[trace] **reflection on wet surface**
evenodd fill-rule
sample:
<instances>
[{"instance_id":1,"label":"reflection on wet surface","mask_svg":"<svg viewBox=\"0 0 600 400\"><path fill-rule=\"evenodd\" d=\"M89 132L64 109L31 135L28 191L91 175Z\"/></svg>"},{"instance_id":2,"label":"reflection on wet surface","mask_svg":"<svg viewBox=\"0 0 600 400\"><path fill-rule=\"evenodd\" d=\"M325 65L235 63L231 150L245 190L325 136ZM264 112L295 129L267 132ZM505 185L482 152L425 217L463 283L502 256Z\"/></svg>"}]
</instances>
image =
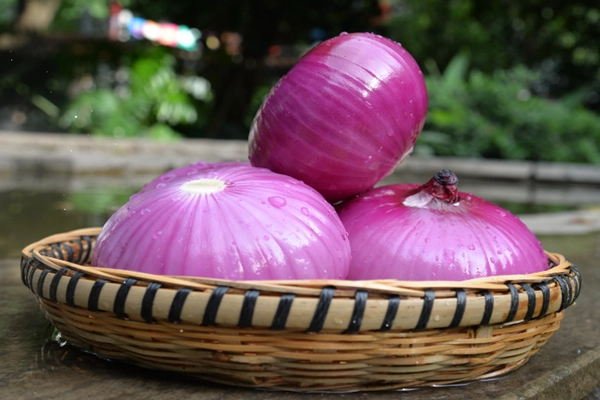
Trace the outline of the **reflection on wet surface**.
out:
<instances>
[{"instance_id":1,"label":"reflection on wet surface","mask_svg":"<svg viewBox=\"0 0 600 400\"><path fill-rule=\"evenodd\" d=\"M11 257L18 257L22 248L26 245L47 236L57 233L87 227L101 226L115 210L127 201L135 189L117 189L110 191L102 192L95 190L68 193L60 192L42 192L26 190L13 190L0 193L0 226L2 230L0 234L0 258Z\"/></svg>"}]
</instances>

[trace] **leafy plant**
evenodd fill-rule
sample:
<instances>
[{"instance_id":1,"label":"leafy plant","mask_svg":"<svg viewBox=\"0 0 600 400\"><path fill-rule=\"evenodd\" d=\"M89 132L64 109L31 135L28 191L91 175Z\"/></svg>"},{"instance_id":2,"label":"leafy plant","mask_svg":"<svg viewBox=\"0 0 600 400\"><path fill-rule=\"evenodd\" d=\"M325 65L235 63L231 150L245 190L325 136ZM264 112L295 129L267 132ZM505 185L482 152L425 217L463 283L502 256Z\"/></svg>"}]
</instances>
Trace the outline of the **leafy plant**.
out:
<instances>
[{"instance_id":1,"label":"leafy plant","mask_svg":"<svg viewBox=\"0 0 600 400\"><path fill-rule=\"evenodd\" d=\"M142 136L158 139L169 140L182 136L173 128L179 125L189 125L198 122L198 112L209 106L212 99L209 82L200 77L179 77L175 71L176 60L168 51L154 47L149 53L134 59L130 66L121 66L112 74L98 74L93 84L88 85L88 89L78 94L67 107L60 120L61 126L75 132L85 132L105 136L125 137Z\"/></svg>"},{"instance_id":2,"label":"leafy plant","mask_svg":"<svg viewBox=\"0 0 600 400\"><path fill-rule=\"evenodd\" d=\"M600 163L600 116L583 108L576 93L557 100L545 98L536 94L533 89L542 75L538 72L520 66L506 70L499 70L492 74L485 74L476 70L469 72L467 55L459 54L452 59L442 75L432 66L428 66L429 73L426 79L430 98L429 112L424 130L417 143L415 153L445 156L474 157L549 161Z\"/></svg>"}]
</instances>

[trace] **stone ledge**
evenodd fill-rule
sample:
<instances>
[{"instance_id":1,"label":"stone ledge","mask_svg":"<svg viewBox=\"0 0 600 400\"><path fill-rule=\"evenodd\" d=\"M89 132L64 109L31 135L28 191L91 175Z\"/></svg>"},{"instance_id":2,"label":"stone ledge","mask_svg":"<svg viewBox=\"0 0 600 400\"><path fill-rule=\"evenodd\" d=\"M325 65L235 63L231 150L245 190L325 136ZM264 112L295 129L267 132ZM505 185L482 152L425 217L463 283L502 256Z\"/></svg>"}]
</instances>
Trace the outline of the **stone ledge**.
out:
<instances>
[{"instance_id":1,"label":"stone ledge","mask_svg":"<svg viewBox=\"0 0 600 400\"><path fill-rule=\"evenodd\" d=\"M237 140L197 139L184 139L174 142L160 142L137 138L119 139L97 137L82 135L0 132L0 175L12 174L20 165L30 163L32 159L36 160L36 168L60 173L68 164L65 160L71 160L70 172L76 174L121 174L126 175L136 172L162 171L198 161L216 162L221 161L247 161L247 142ZM458 175L464 178L593 184L600 183L600 166L585 164L551 163L441 157L431 158L411 156L396 168L395 174L408 174L431 175L443 168L451 169Z\"/></svg>"}]
</instances>

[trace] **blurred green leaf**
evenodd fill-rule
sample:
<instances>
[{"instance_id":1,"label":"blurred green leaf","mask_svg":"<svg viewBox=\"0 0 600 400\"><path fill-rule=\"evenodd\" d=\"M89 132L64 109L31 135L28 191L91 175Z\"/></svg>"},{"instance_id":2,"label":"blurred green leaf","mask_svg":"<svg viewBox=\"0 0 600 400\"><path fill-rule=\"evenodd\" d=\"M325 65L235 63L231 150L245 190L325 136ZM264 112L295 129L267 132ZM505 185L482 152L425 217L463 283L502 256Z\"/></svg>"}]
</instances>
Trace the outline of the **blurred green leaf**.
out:
<instances>
[{"instance_id":1,"label":"blurred green leaf","mask_svg":"<svg viewBox=\"0 0 600 400\"><path fill-rule=\"evenodd\" d=\"M468 58L460 54L451 62L441 78L427 77L429 97L429 108L424 130L415 145L415 153L430 155L573 162L600 163L600 116L584 108L581 103L584 96L583 92L575 92L560 100L552 100L536 95L532 88L541 77L540 72L520 66L488 74L475 70L465 73L468 69Z\"/></svg>"},{"instance_id":2,"label":"blurred green leaf","mask_svg":"<svg viewBox=\"0 0 600 400\"><path fill-rule=\"evenodd\" d=\"M74 192L69 195L69 200L78 211L89 214L110 216L120 207L128 201L131 196L135 193L135 190L128 190L108 188L105 188L101 191L91 191L93 192L84 191Z\"/></svg>"},{"instance_id":3,"label":"blurred green leaf","mask_svg":"<svg viewBox=\"0 0 600 400\"><path fill-rule=\"evenodd\" d=\"M179 78L175 70L175 58L163 48L152 48L146 54L135 58L129 67L123 66L116 72L120 77L116 86L102 87L81 93L68 104L60 120L61 126L75 132L85 132L103 136L126 137L143 136L161 140L174 140L181 137L174 127L195 124L198 120L198 110L202 109L201 104L211 101L210 86L205 84L200 88L193 88L202 99L197 101L190 93L189 85L204 81L200 78L193 80Z\"/></svg>"}]
</instances>

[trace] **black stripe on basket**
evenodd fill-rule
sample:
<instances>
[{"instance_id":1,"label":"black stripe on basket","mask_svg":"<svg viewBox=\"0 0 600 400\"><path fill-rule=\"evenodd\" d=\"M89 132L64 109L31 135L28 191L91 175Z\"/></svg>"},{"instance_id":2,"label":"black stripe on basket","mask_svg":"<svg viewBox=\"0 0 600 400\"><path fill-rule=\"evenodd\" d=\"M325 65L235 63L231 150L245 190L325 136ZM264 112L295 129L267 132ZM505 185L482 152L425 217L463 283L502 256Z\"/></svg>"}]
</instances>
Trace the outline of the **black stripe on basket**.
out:
<instances>
[{"instance_id":1,"label":"black stripe on basket","mask_svg":"<svg viewBox=\"0 0 600 400\"><path fill-rule=\"evenodd\" d=\"M29 287L33 292L33 281L35 272L38 268L40 266L40 262L38 260L32 259L32 261L29 265L27 273L27 283L28 281L27 287Z\"/></svg>"},{"instance_id":2,"label":"black stripe on basket","mask_svg":"<svg viewBox=\"0 0 600 400\"><path fill-rule=\"evenodd\" d=\"M259 295L260 295L260 291L251 289L251 290L246 291L239 318L238 325L241 328L252 327L252 320L256 302Z\"/></svg>"},{"instance_id":3,"label":"black stripe on basket","mask_svg":"<svg viewBox=\"0 0 600 400\"><path fill-rule=\"evenodd\" d=\"M66 249L67 253L67 261L72 262L74 261L74 250L72 246L68 244L64 243L61 245ZM64 258L64 254L63 252L63 256Z\"/></svg>"},{"instance_id":4,"label":"black stripe on basket","mask_svg":"<svg viewBox=\"0 0 600 400\"><path fill-rule=\"evenodd\" d=\"M78 251L78 256L76 260L73 261L76 263L80 263L82 262L83 250L83 243L81 239L77 239L73 241L73 242L79 250Z\"/></svg>"},{"instance_id":5,"label":"black stripe on basket","mask_svg":"<svg viewBox=\"0 0 600 400\"><path fill-rule=\"evenodd\" d=\"M171 304L168 316L168 320L173 323L181 323L181 314L186 300L188 296L193 290L189 288L181 288L177 290L177 291Z\"/></svg>"},{"instance_id":6,"label":"black stripe on basket","mask_svg":"<svg viewBox=\"0 0 600 400\"><path fill-rule=\"evenodd\" d=\"M22 256L21 259L20 267L21 271L21 278L23 285L27 286L27 282L26 278L29 264L32 260L32 259L28 257Z\"/></svg>"},{"instance_id":7,"label":"black stripe on basket","mask_svg":"<svg viewBox=\"0 0 600 400\"><path fill-rule=\"evenodd\" d=\"M75 292L77 284L79 280L85 274L82 272L77 272L76 274L72 276L68 283L66 293L66 304L69 306L74 307L75 305Z\"/></svg>"},{"instance_id":8,"label":"black stripe on basket","mask_svg":"<svg viewBox=\"0 0 600 400\"><path fill-rule=\"evenodd\" d=\"M43 270L37 283L37 295L42 298L43 298L43 288L45 279L50 270Z\"/></svg>"},{"instance_id":9,"label":"black stripe on basket","mask_svg":"<svg viewBox=\"0 0 600 400\"><path fill-rule=\"evenodd\" d=\"M269 329L276 330L280 330L285 328L291 307L293 302L295 298L295 294L288 293L281 296L278 305L276 312L271 325Z\"/></svg>"},{"instance_id":10,"label":"black stripe on basket","mask_svg":"<svg viewBox=\"0 0 600 400\"><path fill-rule=\"evenodd\" d=\"M97 280L92 287L88 299L88 311L100 311L98 306L100 294L103 287L108 281L104 280Z\"/></svg>"},{"instance_id":11,"label":"black stripe on basket","mask_svg":"<svg viewBox=\"0 0 600 400\"><path fill-rule=\"evenodd\" d=\"M137 281L136 279L132 278L126 278L121 284L116 294L113 306L113 312L118 316L122 318L127 318L127 314L125 312L125 305L127 298L129 292L131 288Z\"/></svg>"},{"instance_id":12,"label":"black stripe on basket","mask_svg":"<svg viewBox=\"0 0 600 400\"><path fill-rule=\"evenodd\" d=\"M543 282L534 284L534 289L539 289L542 293L542 305L541 310L537 318L541 318L545 316L547 313L549 307L550 301L550 290L547 284L548 280Z\"/></svg>"},{"instance_id":13,"label":"black stripe on basket","mask_svg":"<svg viewBox=\"0 0 600 400\"><path fill-rule=\"evenodd\" d=\"M391 329L395 320L400 303L400 296L394 295L389 297L388 301L388 305L384 319L380 328L380 331L386 331Z\"/></svg>"},{"instance_id":14,"label":"black stripe on basket","mask_svg":"<svg viewBox=\"0 0 600 400\"><path fill-rule=\"evenodd\" d=\"M63 275L69 270L67 267L64 267L57 271L52 280L50 286L49 299L54 302L58 301L57 300L57 291L60 280Z\"/></svg>"},{"instance_id":15,"label":"black stripe on basket","mask_svg":"<svg viewBox=\"0 0 600 400\"><path fill-rule=\"evenodd\" d=\"M29 288L33 291L31 279L32 279L32 272L30 271L37 269L34 267L36 259L32 258L26 258L21 270L21 277L24 285Z\"/></svg>"},{"instance_id":16,"label":"black stripe on basket","mask_svg":"<svg viewBox=\"0 0 600 400\"><path fill-rule=\"evenodd\" d=\"M320 294L319 300L316 309L309 327L306 332L312 333L316 333L322 330L330 305L336 289L337 288L329 286L323 288Z\"/></svg>"},{"instance_id":17,"label":"black stripe on basket","mask_svg":"<svg viewBox=\"0 0 600 400\"><path fill-rule=\"evenodd\" d=\"M147 287L142 300L141 311L141 316L146 322L151 323L155 322L153 315L153 306L155 297L157 292L160 288L162 284L155 282L150 282Z\"/></svg>"},{"instance_id":18,"label":"black stripe on basket","mask_svg":"<svg viewBox=\"0 0 600 400\"><path fill-rule=\"evenodd\" d=\"M527 294L528 300L527 312L524 318L525 321L531 320L535 311L536 305L536 296L535 291L529 284L525 283L520 284Z\"/></svg>"},{"instance_id":19,"label":"black stripe on basket","mask_svg":"<svg viewBox=\"0 0 600 400\"><path fill-rule=\"evenodd\" d=\"M364 290L357 290L355 297L355 302L350 322L347 328L344 332L349 334L353 333L357 333L360 329L366 307L366 303L368 299L368 292Z\"/></svg>"},{"instance_id":20,"label":"black stripe on basket","mask_svg":"<svg viewBox=\"0 0 600 400\"><path fill-rule=\"evenodd\" d=\"M225 286L217 286L213 291L206 306L204 314L203 319L202 325L208 326L212 326L216 325L216 318L219 307L223 297L230 287Z\"/></svg>"},{"instance_id":21,"label":"black stripe on basket","mask_svg":"<svg viewBox=\"0 0 600 400\"><path fill-rule=\"evenodd\" d=\"M553 278L559 285L561 289L562 298L561 303L560 309L557 311L559 312L563 310L568 307L570 303L571 293L571 289L570 285L566 282L565 278L561 275L558 275Z\"/></svg>"},{"instance_id":22,"label":"black stripe on basket","mask_svg":"<svg viewBox=\"0 0 600 400\"><path fill-rule=\"evenodd\" d=\"M85 241L87 246L86 249L85 255L82 257L81 262L83 263L88 262L91 254L92 246L92 240L90 236L82 236L81 238Z\"/></svg>"},{"instance_id":23,"label":"black stripe on basket","mask_svg":"<svg viewBox=\"0 0 600 400\"><path fill-rule=\"evenodd\" d=\"M517 313L519 304L519 295L518 291L515 286L511 283L507 283L506 285L509 289L511 294L511 303L509 312L505 321L505 322L509 322L513 321Z\"/></svg>"},{"instance_id":24,"label":"black stripe on basket","mask_svg":"<svg viewBox=\"0 0 600 400\"><path fill-rule=\"evenodd\" d=\"M466 307L466 299L467 301L466 291L463 289L455 289L457 303L455 312L449 328L454 328L458 327L463 318Z\"/></svg>"},{"instance_id":25,"label":"black stripe on basket","mask_svg":"<svg viewBox=\"0 0 600 400\"><path fill-rule=\"evenodd\" d=\"M582 278L580 272L576 266L572 265L568 268L572 271L575 276L574 278L576 286L576 293L574 297L573 302L579 297L581 290Z\"/></svg>"},{"instance_id":26,"label":"black stripe on basket","mask_svg":"<svg viewBox=\"0 0 600 400\"><path fill-rule=\"evenodd\" d=\"M424 294L423 307L417 324L415 328L417 330L421 330L426 329L428 323L430 318L435 298L435 292L432 290L426 290Z\"/></svg>"},{"instance_id":27,"label":"black stripe on basket","mask_svg":"<svg viewBox=\"0 0 600 400\"><path fill-rule=\"evenodd\" d=\"M59 245L54 243L49 246L51 246L53 250L53 254L52 255L54 258L63 259L63 251Z\"/></svg>"},{"instance_id":28,"label":"black stripe on basket","mask_svg":"<svg viewBox=\"0 0 600 400\"><path fill-rule=\"evenodd\" d=\"M485 304L484 311L480 325L488 325L493 313L494 305L494 297L492 293L486 290L481 292L483 295L485 300Z\"/></svg>"},{"instance_id":29,"label":"black stripe on basket","mask_svg":"<svg viewBox=\"0 0 600 400\"><path fill-rule=\"evenodd\" d=\"M564 276L566 277L564 278L568 279L569 283L569 288L571 288L570 295L569 307L571 305L572 305L575 299L577 291L578 291L578 286L577 279L571 274L569 274Z\"/></svg>"}]
</instances>

